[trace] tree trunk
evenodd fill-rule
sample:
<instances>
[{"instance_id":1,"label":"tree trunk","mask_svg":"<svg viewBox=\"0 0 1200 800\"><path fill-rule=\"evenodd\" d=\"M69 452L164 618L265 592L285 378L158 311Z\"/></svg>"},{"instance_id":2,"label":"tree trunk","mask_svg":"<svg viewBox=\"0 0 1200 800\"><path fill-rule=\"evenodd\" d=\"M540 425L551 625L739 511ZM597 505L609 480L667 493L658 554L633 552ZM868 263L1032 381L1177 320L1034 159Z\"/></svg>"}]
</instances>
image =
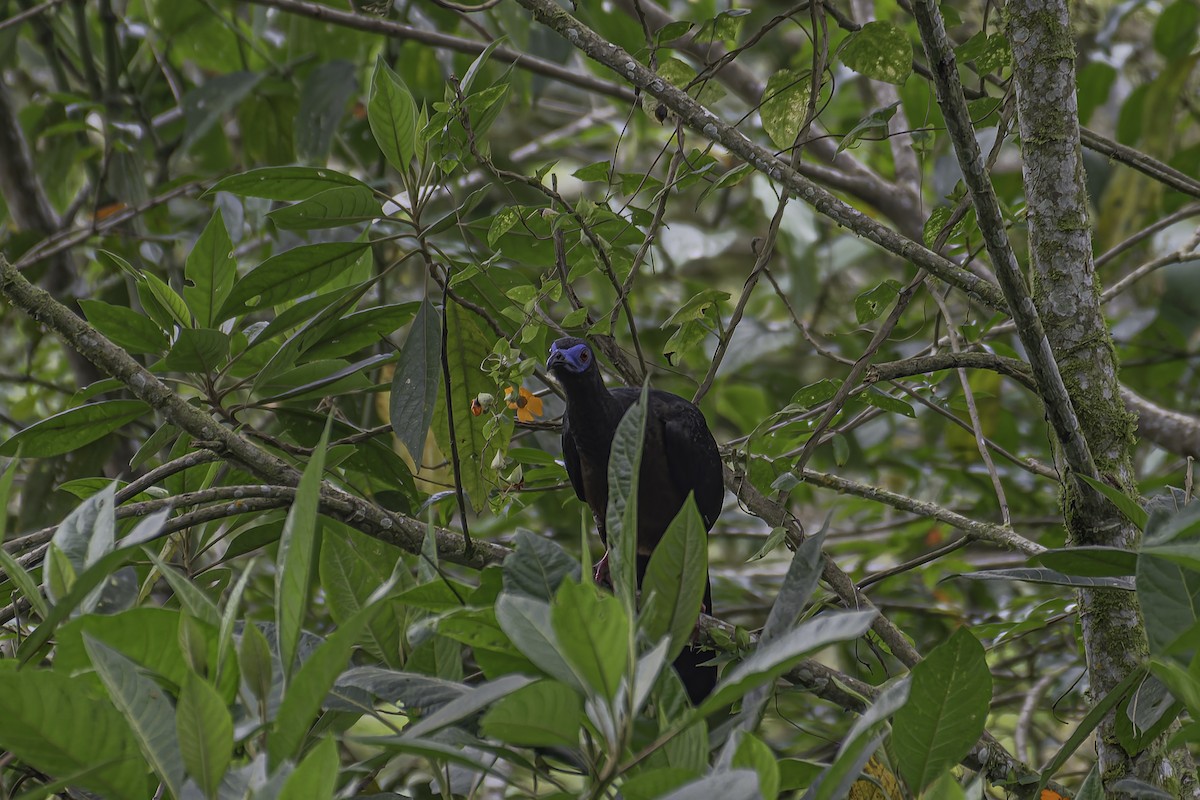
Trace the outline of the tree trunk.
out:
<instances>
[{"instance_id":1,"label":"tree trunk","mask_svg":"<svg viewBox=\"0 0 1200 800\"><path fill-rule=\"evenodd\" d=\"M1121 399L1114 348L1100 305L1100 289L1094 268L1077 114L1074 51L1066 3L1061 0L1011 0L1007 6L1008 32L1014 60L1029 232L1033 297L1047 337L1100 476L1136 497L1137 491L1131 458L1136 421ZM1100 699L1147 658L1147 640L1135 593L1100 589L1079 592L1084 645L1093 700ZM1129 776L1160 786L1175 795L1195 796L1194 768L1184 752L1166 753L1162 738L1140 753L1127 753L1115 737L1115 713L1108 714L1097 731L1097 751L1105 787ZM1068 484L1062 503L1071 544L1137 547L1140 531L1111 508L1081 497Z\"/></svg>"}]
</instances>

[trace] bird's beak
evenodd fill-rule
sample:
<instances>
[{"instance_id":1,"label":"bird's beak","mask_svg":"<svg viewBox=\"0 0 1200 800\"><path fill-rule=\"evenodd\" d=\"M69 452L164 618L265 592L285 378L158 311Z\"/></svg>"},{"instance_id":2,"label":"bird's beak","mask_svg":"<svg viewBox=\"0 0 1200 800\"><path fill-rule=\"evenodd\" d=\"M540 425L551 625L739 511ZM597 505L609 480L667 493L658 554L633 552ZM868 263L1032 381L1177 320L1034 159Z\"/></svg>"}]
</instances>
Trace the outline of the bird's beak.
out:
<instances>
[{"instance_id":1,"label":"bird's beak","mask_svg":"<svg viewBox=\"0 0 1200 800\"><path fill-rule=\"evenodd\" d=\"M551 350L546 363L547 369L552 369L557 366L566 362L566 360L564 355L558 350Z\"/></svg>"}]
</instances>

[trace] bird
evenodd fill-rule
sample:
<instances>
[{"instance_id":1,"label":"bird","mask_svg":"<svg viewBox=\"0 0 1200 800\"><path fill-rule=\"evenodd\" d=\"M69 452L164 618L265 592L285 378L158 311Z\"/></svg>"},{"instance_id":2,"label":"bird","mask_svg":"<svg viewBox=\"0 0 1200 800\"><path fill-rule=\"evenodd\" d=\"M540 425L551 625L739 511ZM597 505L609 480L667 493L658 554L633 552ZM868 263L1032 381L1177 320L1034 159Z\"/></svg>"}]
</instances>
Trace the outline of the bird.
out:
<instances>
[{"instance_id":1,"label":"bird","mask_svg":"<svg viewBox=\"0 0 1200 800\"><path fill-rule=\"evenodd\" d=\"M724 495L721 460L716 442L700 409L683 397L653 388L649 394L639 478L637 513L637 581L640 586L652 553L689 494L693 494L707 532L713 527L721 511ZM607 545L606 514L608 495L607 469L613 438L624 413L640 399L641 390L633 387L606 388L591 347L584 339L564 336L550 346L547 367L565 392L566 406L562 428L562 446L565 467L577 497L591 508L602 541ZM709 657L699 648L689 644L673 663L693 704L697 704L711 692L717 680L716 666L703 666ZM597 583L608 584L607 551L597 566ZM711 581L707 575L702 610L711 614Z\"/></svg>"}]
</instances>

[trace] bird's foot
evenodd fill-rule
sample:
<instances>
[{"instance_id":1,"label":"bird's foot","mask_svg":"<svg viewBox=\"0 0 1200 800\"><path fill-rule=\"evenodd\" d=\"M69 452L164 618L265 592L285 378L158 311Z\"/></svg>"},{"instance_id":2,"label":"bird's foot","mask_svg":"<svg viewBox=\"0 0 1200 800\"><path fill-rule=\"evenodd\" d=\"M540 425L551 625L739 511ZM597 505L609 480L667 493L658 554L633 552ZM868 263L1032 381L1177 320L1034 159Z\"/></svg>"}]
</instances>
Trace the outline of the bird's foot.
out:
<instances>
[{"instance_id":1,"label":"bird's foot","mask_svg":"<svg viewBox=\"0 0 1200 800\"><path fill-rule=\"evenodd\" d=\"M609 552L606 550L605 554L595 566L594 571L594 582L598 585L607 587L611 587L611 579L609 565Z\"/></svg>"}]
</instances>

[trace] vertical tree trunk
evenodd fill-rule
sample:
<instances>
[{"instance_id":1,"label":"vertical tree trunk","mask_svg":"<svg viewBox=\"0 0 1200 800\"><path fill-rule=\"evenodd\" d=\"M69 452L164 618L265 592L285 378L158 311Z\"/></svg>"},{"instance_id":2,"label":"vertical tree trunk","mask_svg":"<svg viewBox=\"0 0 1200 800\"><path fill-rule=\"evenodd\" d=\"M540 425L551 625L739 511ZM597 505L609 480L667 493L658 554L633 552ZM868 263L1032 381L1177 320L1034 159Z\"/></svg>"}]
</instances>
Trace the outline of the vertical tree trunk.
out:
<instances>
[{"instance_id":1,"label":"vertical tree trunk","mask_svg":"<svg viewBox=\"0 0 1200 800\"><path fill-rule=\"evenodd\" d=\"M1065 0L1010 0L1007 6L1008 32L1014 60L1029 231L1033 296L1049 342L1100 476L1137 496L1131 457L1136 421L1121 401L1113 344L1101 310L1099 286L1094 269L1077 114L1074 50ZM1084 590L1079 593L1083 638L1093 699L1099 699L1147 658L1147 643L1136 594L1112 590ZM1097 731L1097 750L1105 786L1130 775L1178 794L1195 795L1194 771L1184 753L1167 754L1161 739L1139 754L1127 753L1117 740L1114 727L1115 714L1110 713ZM1071 544L1132 548L1138 544L1139 530L1114 511L1079 497L1068 488L1062 501Z\"/></svg>"}]
</instances>

